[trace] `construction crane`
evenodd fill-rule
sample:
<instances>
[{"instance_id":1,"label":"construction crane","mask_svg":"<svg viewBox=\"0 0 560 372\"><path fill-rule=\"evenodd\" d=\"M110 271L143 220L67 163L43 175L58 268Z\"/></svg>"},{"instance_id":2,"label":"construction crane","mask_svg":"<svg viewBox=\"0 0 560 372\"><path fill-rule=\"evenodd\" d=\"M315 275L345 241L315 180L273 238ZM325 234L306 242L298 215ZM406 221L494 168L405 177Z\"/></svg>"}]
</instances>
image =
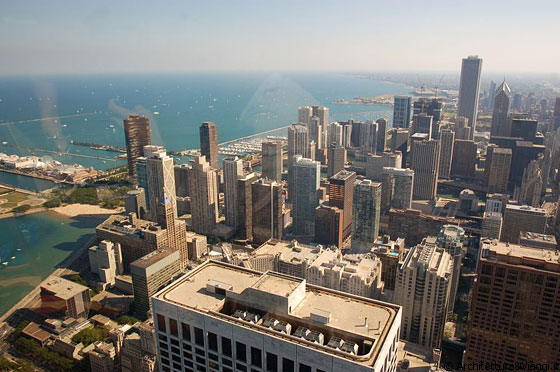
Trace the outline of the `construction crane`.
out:
<instances>
[{"instance_id":1,"label":"construction crane","mask_svg":"<svg viewBox=\"0 0 560 372\"><path fill-rule=\"evenodd\" d=\"M440 79L437 85L434 87L435 91L435 97L437 100L438 96L438 93L440 85L445 75L443 74Z\"/></svg>"},{"instance_id":2,"label":"construction crane","mask_svg":"<svg viewBox=\"0 0 560 372\"><path fill-rule=\"evenodd\" d=\"M419 74L417 74L417 78L419 83L420 83L420 97L423 97L424 93L425 87L424 83L422 82L419 76Z\"/></svg>"}]
</instances>

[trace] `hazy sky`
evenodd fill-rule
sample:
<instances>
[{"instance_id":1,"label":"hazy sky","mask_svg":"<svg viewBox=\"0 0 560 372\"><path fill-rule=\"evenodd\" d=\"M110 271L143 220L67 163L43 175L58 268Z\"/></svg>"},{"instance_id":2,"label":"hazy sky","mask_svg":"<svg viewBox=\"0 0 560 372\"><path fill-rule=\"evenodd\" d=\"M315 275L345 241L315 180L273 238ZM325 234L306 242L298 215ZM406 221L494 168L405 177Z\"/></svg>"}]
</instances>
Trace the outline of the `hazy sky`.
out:
<instances>
[{"instance_id":1,"label":"hazy sky","mask_svg":"<svg viewBox=\"0 0 560 372\"><path fill-rule=\"evenodd\" d=\"M488 72L560 72L560 0L420 0L319 1L265 0L201 0L197 1L113 0L1 0L0 5L0 74L199 70L451 70L459 70L461 57L476 53L484 59L483 69Z\"/></svg>"}]
</instances>

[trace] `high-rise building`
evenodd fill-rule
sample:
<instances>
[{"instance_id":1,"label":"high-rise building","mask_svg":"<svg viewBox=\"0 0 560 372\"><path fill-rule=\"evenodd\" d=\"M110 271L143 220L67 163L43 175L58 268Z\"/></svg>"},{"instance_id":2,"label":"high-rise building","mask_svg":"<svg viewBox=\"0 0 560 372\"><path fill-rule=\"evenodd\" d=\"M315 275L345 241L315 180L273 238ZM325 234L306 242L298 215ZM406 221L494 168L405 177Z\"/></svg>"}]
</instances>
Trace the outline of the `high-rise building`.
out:
<instances>
[{"instance_id":1,"label":"high-rise building","mask_svg":"<svg viewBox=\"0 0 560 372\"><path fill-rule=\"evenodd\" d=\"M451 172L452 176L467 178L474 178L476 170L477 150L477 146L475 142L471 140L456 140L454 144L454 149L452 159Z\"/></svg>"},{"instance_id":2,"label":"high-rise building","mask_svg":"<svg viewBox=\"0 0 560 372\"><path fill-rule=\"evenodd\" d=\"M279 142L262 142L262 177L267 178L273 180L277 182L282 182L282 144Z\"/></svg>"},{"instance_id":3,"label":"high-rise building","mask_svg":"<svg viewBox=\"0 0 560 372\"><path fill-rule=\"evenodd\" d=\"M395 96L394 99L393 125L393 128L407 128L410 126L412 98L409 96Z\"/></svg>"},{"instance_id":4,"label":"high-rise building","mask_svg":"<svg viewBox=\"0 0 560 372\"><path fill-rule=\"evenodd\" d=\"M452 277L448 307L448 314L452 315L453 314L460 277L461 267L464 254L463 253L463 245L465 238L465 230L459 226L453 225L444 225L438 234L436 243L438 247L443 248L453 257L453 266Z\"/></svg>"},{"instance_id":5,"label":"high-rise building","mask_svg":"<svg viewBox=\"0 0 560 372\"><path fill-rule=\"evenodd\" d=\"M424 239L422 243L411 248L408 252L398 270L394 301L403 307L403 318L401 328L401 337L408 341L419 344L428 348L439 348L443 336L450 294L453 268L453 257L442 248L437 247L435 237L429 237Z\"/></svg>"},{"instance_id":6,"label":"high-rise building","mask_svg":"<svg viewBox=\"0 0 560 372\"><path fill-rule=\"evenodd\" d=\"M128 172L130 178L136 183L136 160L143 155L143 147L150 144L150 134L149 121L147 117L136 115L130 115L128 118L124 119L124 125L126 148L127 152Z\"/></svg>"},{"instance_id":7,"label":"high-rise building","mask_svg":"<svg viewBox=\"0 0 560 372\"><path fill-rule=\"evenodd\" d=\"M343 236L344 225L343 212L340 208L332 206L327 203L322 203L316 208L315 223L316 226L320 226L320 228L315 229L315 235L314 242L328 246L334 246L338 248L342 248L344 243Z\"/></svg>"},{"instance_id":8,"label":"high-rise building","mask_svg":"<svg viewBox=\"0 0 560 372\"><path fill-rule=\"evenodd\" d=\"M317 150L322 149L323 147L322 141L324 129L319 118L314 116L309 119L307 126L309 136L309 140L314 142Z\"/></svg>"},{"instance_id":9,"label":"high-rise building","mask_svg":"<svg viewBox=\"0 0 560 372\"><path fill-rule=\"evenodd\" d=\"M502 214L499 212L493 212L485 211L483 216L482 225L481 237L486 238L499 240L501 236L502 223L503 221Z\"/></svg>"},{"instance_id":10,"label":"high-rise building","mask_svg":"<svg viewBox=\"0 0 560 372\"><path fill-rule=\"evenodd\" d=\"M117 357L114 345L108 342L101 341L97 341L93 343L93 349L89 350L87 354L89 358L91 372L114 372L116 369L116 361Z\"/></svg>"},{"instance_id":11,"label":"high-rise building","mask_svg":"<svg viewBox=\"0 0 560 372\"><path fill-rule=\"evenodd\" d=\"M343 127L340 123L336 122L333 122L328 125L327 136L327 141L324 146L331 146L333 143L339 146L345 147L344 144L344 134Z\"/></svg>"},{"instance_id":12,"label":"high-rise building","mask_svg":"<svg viewBox=\"0 0 560 372\"><path fill-rule=\"evenodd\" d=\"M380 118L376 120L377 128L377 141L376 150L379 154L380 153L384 152L386 149L386 143L387 139L386 138L387 134L388 120L385 118Z\"/></svg>"},{"instance_id":13,"label":"high-rise building","mask_svg":"<svg viewBox=\"0 0 560 372\"><path fill-rule=\"evenodd\" d=\"M488 192L493 193L507 193L508 187L508 183L512 158L512 149L500 148L494 145L489 145L487 149L486 164L484 173L485 183L488 187Z\"/></svg>"},{"instance_id":14,"label":"high-rise building","mask_svg":"<svg viewBox=\"0 0 560 372\"><path fill-rule=\"evenodd\" d=\"M342 145L346 148L348 148L352 146L352 129L353 129L351 124L344 124L343 127L342 141Z\"/></svg>"},{"instance_id":15,"label":"high-rise building","mask_svg":"<svg viewBox=\"0 0 560 372\"><path fill-rule=\"evenodd\" d=\"M537 160L532 160L524 171L520 191L520 195L515 199L522 203L535 207L540 207L540 203L543 186L543 182L542 171L540 167L540 162Z\"/></svg>"},{"instance_id":16,"label":"high-rise building","mask_svg":"<svg viewBox=\"0 0 560 372\"><path fill-rule=\"evenodd\" d=\"M553 114L553 126L554 130L557 130L560 126L560 97L556 97Z\"/></svg>"},{"instance_id":17,"label":"high-rise building","mask_svg":"<svg viewBox=\"0 0 560 372\"><path fill-rule=\"evenodd\" d=\"M191 167L187 164L177 164L174 169L175 179L176 196L182 198L190 196L188 185L188 169Z\"/></svg>"},{"instance_id":18,"label":"high-rise building","mask_svg":"<svg viewBox=\"0 0 560 372\"><path fill-rule=\"evenodd\" d=\"M333 144L334 145L329 146L328 155L328 161L327 176L330 177L342 170L343 170L347 160L347 152L345 148L341 146Z\"/></svg>"},{"instance_id":19,"label":"high-rise building","mask_svg":"<svg viewBox=\"0 0 560 372\"><path fill-rule=\"evenodd\" d=\"M350 236L352 227L352 209L353 201L354 185L356 178L356 173L344 170L342 170L329 179L329 205L341 209L343 212L344 227L342 236L344 241Z\"/></svg>"},{"instance_id":20,"label":"high-rise building","mask_svg":"<svg viewBox=\"0 0 560 372\"><path fill-rule=\"evenodd\" d=\"M300 155L306 158L313 159L311 152L309 135L307 126L300 123L296 123L291 125L288 129L288 198L292 201L293 193L293 181L290 167L293 161L295 155Z\"/></svg>"},{"instance_id":21,"label":"high-rise building","mask_svg":"<svg viewBox=\"0 0 560 372\"><path fill-rule=\"evenodd\" d=\"M145 219L147 214L146 201L145 193L143 188L131 189L133 190L128 191L124 198L125 210L126 214L133 213L140 219Z\"/></svg>"},{"instance_id":22,"label":"high-rise building","mask_svg":"<svg viewBox=\"0 0 560 372\"><path fill-rule=\"evenodd\" d=\"M506 137L510 135L511 128L510 127L510 121L508 117L511 95L511 90L507 84L504 80L495 93L491 129L491 136L501 136Z\"/></svg>"},{"instance_id":23,"label":"high-rise building","mask_svg":"<svg viewBox=\"0 0 560 372\"><path fill-rule=\"evenodd\" d=\"M492 80L489 87L488 96L487 108L488 110L492 110L494 107L495 98L496 94L496 84L494 80Z\"/></svg>"},{"instance_id":24,"label":"high-rise building","mask_svg":"<svg viewBox=\"0 0 560 372\"><path fill-rule=\"evenodd\" d=\"M455 135L455 139L461 139L468 140L471 138L471 134L472 128L469 126L468 119L464 117L456 117L455 128L454 126Z\"/></svg>"},{"instance_id":25,"label":"high-rise building","mask_svg":"<svg viewBox=\"0 0 560 372\"><path fill-rule=\"evenodd\" d=\"M296 155L292 167L294 183L294 194L292 212L294 234L298 236L306 236L313 237L315 234L315 210L319 203L318 195L318 191L320 183L320 163L310 159L304 158L300 155Z\"/></svg>"},{"instance_id":26,"label":"high-rise building","mask_svg":"<svg viewBox=\"0 0 560 372\"><path fill-rule=\"evenodd\" d=\"M181 272L180 263L180 255L178 251L174 251L163 249L151 252L130 264L130 270L132 279L134 299L134 309L137 316L144 318L151 307L150 298L161 288L169 283Z\"/></svg>"},{"instance_id":27,"label":"high-rise building","mask_svg":"<svg viewBox=\"0 0 560 372\"><path fill-rule=\"evenodd\" d=\"M303 106L298 108L298 123L301 123L307 125L310 119L313 115L313 110L311 106Z\"/></svg>"},{"instance_id":28,"label":"high-rise building","mask_svg":"<svg viewBox=\"0 0 560 372\"><path fill-rule=\"evenodd\" d=\"M439 134L440 148L440 157L438 177L441 179L449 179L451 172L451 167L454 150L455 133L449 129L442 129Z\"/></svg>"},{"instance_id":29,"label":"high-rise building","mask_svg":"<svg viewBox=\"0 0 560 372\"><path fill-rule=\"evenodd\" d=\"M414 171L407 168L406 169L390 167L384 167L382 173L382 188L381 205L383 210L387 210L391 208L400 209L407 209L411 208L414 180Z\"/></svg>"},{"instance_id":30,"label":"high-rise building","mask_svg":"<svg viewBox=\"0 0 560 372\"><path fill-rule=\"evenodd\" d=\"M42 315L49 317L59 317L64 319L71 318L77 319L80 318L87 318L91 306L90 289L85 286L57 276L51 276L40 284L40 294Z\"/></svg>"},{"instance_id":31,"label":"high-rise building","mask_svg":"<svg viewBox=\"0 0 560 372\"><path fill-rule=\"evenodd\" d=\"M98 275L102 283L110 285L114 285L116 276L124 273L122 261L122 257L121 248L119 243L115 244L105 240L100 242L98 246L93 246L88 249L88 254L91 272Z\"/></svg>"},{"instance_id":32,"label":"high-rise building","mask_svg":"<svg viewBox=\"0 0 560 372\"><path fill-rule=\"evenodd\" d=\"M500 238L502 242L505 242L518 244L519 242L521 231L544 234L546 230L548 215L545 209L532 207L523 205L508 204L505 209L504 220Z\"/></svg>"},{"instance_id":33,"label":"high-rise building","mask_svg":"<svg viewBox=\"0 0 560 372\"><path fill-rule=\"evenodd\" d=\"M243 239L251 241L253 238L253 225L252 183L258 179L258 178L256 173L250 173L238 179L237 184L237 188L238 196L237 200L238 204L237 210L238 214L238 221L239 223L238 228L239 236Z\"/></svg>"},{"instance_id":34,"label":"high-rise building","mask_svg":"<svg viewBox=\"0 0 560 372\"><path fill-rule=\"evenodd\" d=\"M361 124L360 133L360 147L364 154L374 153L375 155L377 148L378 124L370 121Z\"/></svg>"},{"instance_id":35,"label":"high-rise building","mask_svg":"<svg viewBox=\"0 0 560 372\"><path fill-rule=\"evenodd\" d=\"M421 97L413 103L413 115L419 115L424 113L428 116L432 116L432 124L431 128L432 138L438 139L439 133L439 126L441 118L443 107L443 101L439 98L429 98Z\"/></svg>"},{"instance_id":36,"label":"high-rise building","mask_svg":"<svg viewBox=\"0 0 560 372\"><path fill-rule=\"evenodd\" d=\"M420 133L424 133L428 135L428 140L433 138L432 128L433 124L433 116L429 115L425 113L421 113L419 114L414 114L412 121L412 130L411 134Z\"/></svg>"},{"instance_id":37,"label":"high-rise building","mask_svg":"<svg viewBox=\"0 0 560 372\"><path fill-rule=\"evenodd\" d=\"M474 139L474 133L476 129L479 97L480 82L482 61L478 56L470 56L462 60L462 64L459 94L457 116L467 117L471 127L472 128L469 139Z\"/></svg>"},{"instance_id":38,"label":"high-rise building","mask_svg":"<svg viewBox=\"0 0 560 372\"><path fill-rule=\"evenodd\" d=\"M464 363L476 365L516 366L516 370L529 370L533 365L557 366L560 359L560 341L557 336L560 332L560 324L557 319L558 308L557 304L560 298L560 264L558 255L538 249L503 243L492 240L483 240L479 252L477 271L477 279L474 285L469 316L467 348L465 354Z\"/></svg>"},{"instance_id":39,"label":"high-rise building","mask_svg":"<svg viewBox=\"0 0 560 372\"><path fill-rule=\"evenodd\" d=\"M237 180L243 176L243 160L236 157L233 158L229 158L223 159L222 164L223 164L224 182L224 198L226 222L227 225L232 227L237 228L239 224L238 217L238 203Z\"/></svg>"},{"instance_id":40,"label":"high-rise building","mask_svg":"<svg viewBox=\"0 0 560 372\"><path fill-rule=\"evenodd\" d=\"M412 153L411 168L414 172L415 176L413 192L413 198L423 200L431 200L435 199L437 191L437 183L439 163L440 154L439 147L439 142L436 140L424 140L422 141L415 141L412 145Z\"/></svg>"},{"instance_id":41,"label":"high-rise building","mask_svg":"<svg viewBox=\"0 0 560 372\"><path fill-rule=\"evenodd\" d=\"M402 166L406 166L407 162L407 158L409 138L409 129L402 129L394 128L390 130L391 136L391 142L390 151L393 152L400 151L402 155Z\"/></svg>"},{"instance_id":42,"label":"high-rise building","mask_svg":"<svg viewBox=\"0 0 560 372\"><path fill-rule=\"evenodd\" d=\"M215 169L213 169L204 156L197 156L192 162L188 175L189 188L191 200L191 210L197 212L192 214L192 230L200 234L207 235L211 235L214 228L217 222L218 216L218 194L217 177Z\"/></svg>"},{"instance_id":43,"label":"high-rise building","mask_svg":"<svg viewBox=\"0 0 560 372\"><path fill-rule=\"evenodd\" d=\"M516 138L522 138L526 141L535 142L538 124L537 120L528 119L518 115L514 115L509 119L511 120L510 124L511 128L510 136Z\"/></svg>"},{"instance_id":44,"label":"high-rise building","mask_svg":"<svg viewBox=\"0 0 560 372\"><path fill-rule=\"evenodd\" d=\"M399 264L404 259L405 243L404 239L399 238L394 241L390 239L389 235L384 235L382 239L377 242L374 246L373 253L380 259L382 272L381 273L381 279L384 283L384 291L394 291L396 286L397 272Z\"/></svg>"},{"instance_id":45,"label":"high-rise building","mask_svg":"<svg viewBox=\"0 0 560 372\"><path fill-rule=\"evenodd\" d=\"M200 127L199 131L200 135L201 156L204 156L212 168L219 170L220 166L218 148L218 129L215 123L211 122L204 122Z\"/></svg>"},{"instance_id":46,"label":"high-rise building","mask_svg":"<svg viewBox=\"0 0 560 372\"><path fill-rule=\"evenodd\" d=\"M381 183L370 181L372 180L365 180L357 181L354 187L353 203L352 238L352 251L359 253L369 253L379 234L379 224L381 196Z\"/></svg>"},{"instance_id":47,"label":"high-rise building","mask_svg":"<svg viewBox=\"0 0 560 372\"><path fill-rule=\"evenodd\" d=\"M261 244L272 238L281 240L283 231L283 208L282 189L281 185L274 181L261 179L252 183L252 189L251 193L252 199L252 228L253 242L257 244Z\"/></svg>"},{"instance_id":48,"label":"high-rise building","mask_svg":"<svg viewBox=\"0 0 560 372\"><path fill-rule=\"evenodd\" d=\"M391 209L388 213L389 220L388 225L388 232L391 239L404 238L407 244L412 246L421 243L426 236L436 236L444 225L451 224L460 225L461 221L453 218L436 216L422 213L420 210L410 209L405 210Z\"/></svg>"},{"instance_id":49,"label":"high-rise building","mask_svg":"<svg viewBox=\"0 0 560 372\"><path fill-rule=\"evenodd\" d=\"M245 268L211 261L203 264L155 295L152 300L158 352L159 369L163 371L182 371L192 367L198 370L233 370L232 365L238 370L298 371L302 372L321 371L330 372L346 370L355 372L378 371L395 371L397 367L398 330L401 322L401 310L399 306L339 292L309 284L304 279L273 272L261 273ZM373 339L371 328L383 330ZM189 347L200 354L181 352ZM173 342L180 342L180 348L173 346ZM203 353L209 357L195 357Z\"/></svg>"},{"instance_id":50,"label":"high-rise building","mask_svg":"<svg viewBox=\"0 0 560 372\"><path fill-rule=\"evenodd\" d=\"M402 159L402 154L399 150L394 152L385 152L379 155L372 154L368 155L366 166L366 178L375 181L381 181L382 175L383 167L401 168L403 164Z\"/></svg>"}]
</instances>

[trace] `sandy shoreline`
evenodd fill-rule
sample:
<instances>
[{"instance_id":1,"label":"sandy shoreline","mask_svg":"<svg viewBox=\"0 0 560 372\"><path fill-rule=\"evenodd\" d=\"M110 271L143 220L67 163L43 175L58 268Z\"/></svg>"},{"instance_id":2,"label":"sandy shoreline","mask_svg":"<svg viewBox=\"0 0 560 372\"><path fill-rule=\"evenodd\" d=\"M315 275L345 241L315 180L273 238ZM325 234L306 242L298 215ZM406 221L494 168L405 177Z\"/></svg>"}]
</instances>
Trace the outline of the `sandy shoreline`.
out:
<instances>
[{"instance_id":1,"label":"sandy shoreline","mask_svg":"<svg viewBox=\"0 0 560 372\"><path fill-rule=\"evenodd\" d=\"M82 204L71 204L63 206L56 207L49 210L68 217L72 217L88 215L94 216L97 215L108 215L120 213L122 209L109 209L101 207L96 205Z\"/></svg>"}]
</instances>

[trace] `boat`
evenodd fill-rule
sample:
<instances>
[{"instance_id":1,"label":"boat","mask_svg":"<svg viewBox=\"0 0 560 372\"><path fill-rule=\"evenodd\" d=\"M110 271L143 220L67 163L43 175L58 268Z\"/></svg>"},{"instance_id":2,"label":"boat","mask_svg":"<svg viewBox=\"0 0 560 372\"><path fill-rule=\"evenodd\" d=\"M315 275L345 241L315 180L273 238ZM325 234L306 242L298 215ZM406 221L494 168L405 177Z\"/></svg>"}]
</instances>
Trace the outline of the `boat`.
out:
<instances>
[{"instance_id":1,"label":"boat","mask_svg":"<svg viewBox=\"0 0 560 372\"><path fill-rule=\"evenodd\" d=\"M2 265L7 266L8 266L8 262L6 261L7 262L2 262Z\"/></svg>"},{"instance_id":2,"label":"boat","mask_svg":"<svg viewBox=\"0 0 560 372\"><path fill-rule=\"evenodd\" d=\"M18 251L22 251L22 249L20 248L15 249ZM23 231L22 230L22 232L23 232ZM27 232L28 232L28 231L27 230Z\"/></svg>"},{"instance_id":3,"label":"boat","mask_svg":"<svg viewBox=\"0 0 560 372\"><path fill-rule=\"evenodd\" d=\"M7 141L3 141L2 144L2 145L6 145L9 143Z\"/></svg>"},{"instance_id":4,"label":"boat","mask_svg":"<svg viewBox=\"0 0 560 372\"><path fill-rule=\"evenodd\" d=\"M9 259L14 260L17 258L14 256L13 256Z\"/></svg>"}]
</instances>

